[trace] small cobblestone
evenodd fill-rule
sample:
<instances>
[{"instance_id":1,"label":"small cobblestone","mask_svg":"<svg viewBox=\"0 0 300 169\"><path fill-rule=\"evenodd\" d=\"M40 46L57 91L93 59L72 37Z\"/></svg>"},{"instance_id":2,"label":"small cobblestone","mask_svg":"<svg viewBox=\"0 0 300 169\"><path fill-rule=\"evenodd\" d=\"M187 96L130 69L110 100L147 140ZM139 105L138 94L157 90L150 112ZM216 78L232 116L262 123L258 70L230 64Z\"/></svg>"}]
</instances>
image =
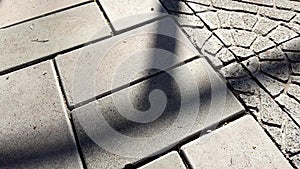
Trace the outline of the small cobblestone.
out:
<instances>
[{"instance_id":1,"label":"small cobblestone","mask_svg":"<svg viewBox=\"0 0 300 169\"><path fill-rule=\"evenodd\" d=\"M296 37L298 34L288 28L284 26L278 26L276 29L271 32L268 36L278 44L282 43L291 39L292 38Z\"/></svg>"},{"instance_id":2,"label":"small cobblestone","mask_svg":"<svg viewBox=\"0 0 300 169\"><path fill-rule=\"evenodd\" d=\"M258 8L254 5L242 3L234 1L228 0L212 0L212 4L214 7L228 10L233 11L240 11L244 12L255 13L253 14L257 13Z\"/></svg>"},{"instance_id":3,"label":"small cobblestone","mask_svg":"<svg viewBox=\"0 0 300 169\"><path fill-rule=\"evenodd\" d=\"M224 44L224 45L228 47L234 44L234 40L231 33L231 30L225 29L218 29L214 31L214 32L219 39L220 37L220 39Z\"/></svg>"},{"instance_id":4,"label":"small cobblestone","mask_svg":"<svg viewBox=\"0 0 300 169\"><path fill-rule=\"evenodd\" d=\"M201 50L206 53L213 55L216 55L220 50L223 46L221 41L215 36L212 36L204 45L202 49Z\"/></svg>"},{"instance_id":5,"label":"small cobblestone","mask_svg":"<svg viewBox=\"0 0 300 169\"><path fill-rule=\"evenodd\" d=\"M281 60L285 59L286 55L285 54L281 49L277 48L273 48L273 49L268 50L259 54L258 57L259 55L260 60Z\"/></svg>"},{"instance_id":6,"label":"small cobblestone","mask_svg":"<svg viewBox=\"0 0 300 169\"><path fill-rule=\"evenodd\" d=\"M184 30L188 35L188 36L192 42L192 43L196 45L201 49L206 41L211 37L212 33L208 30L205 28L199 28L185 27Z\"/></svg>"},{"instance_id":7,"label":"small cobblestone","mask_svg":"<svg viewBox=\"0 0 300 169\"><path fill-rule=\"evenodd\" d=\"M282 44L281 46L282 50L287 51L289 51L300 52L300 37L296 37L298 38L295 38L289 41Z\"/></svg>"},{"instance_id":8,"label":"small cobblestone","mask_svg":"<svg viewBox=\"0 0 300 169\"><path fill-rule=\"evenodd\" d=\"M290 52L286 52L288 59L295 62L300 62L300 53Z\"/></svg>"},{"instance_id":9,"label":"small cobblestone","mask_svg":"<svg viewBox=\"0 0 300 169\"><path fill-rule=\"evenodd\" d=\"M248 72L249 70L251 74L254 75L258 72L260 64L259 63L259 59L256 57L253 57L249 58L249 59L242 62L242 63L248 70Z\"/></svg>"},{"instance_id":10,"label":"small cobblestone","mask_svg":"<svg viewBox=\"0 0 300 169\"><path fill-rule=\"evenodd\" d=\"M255 77L266 89L272 96L276 96L280 94L284 89L284 84L266 75L262 73L260 73L255 76Z\"/></svg>"},{"instance_id":11,"label":"small cobblestone","mask_svg":"<svg viewBox=\"0 0 300 169\"><path fill-rule=\"evenodd\" d=\"M284 132L285 136L285 141L286 151L289 153L293 153L300 152L300 141L299 143L300 137L300 129L294 122L289 119L286 123L285 126Z\"/></svg>"},{"instance_id":12,"label":"small cobblestone","mask_svg":"<svg viewBox=\"0 0 300 169\"><path fill-rule=\"evenodd\" d=\"M281 94L280 96L275 99L280 105L286 108L293 118L298 124L299 126L300 122L300 115L298 111L299 109L300 111L300 105L297 101L285 94Z\"/></svg>"},{"instance_id":13,"label":"small cobblestone","mask_svg":"<svg viewBox=\"0 0 300 169\"><path fill-rule=\"evenodd\" d=\"M252 43L253 43L257 36L256 33L251 32L242 30L235 30L232 32L232 36L235 42L236 47L237 46L246 47L250 47Z\"/></svg>"},{"instance_id":14,"label":"small cobblestone","mask_svg":"<svg viewBox=\"0 0 300 169\"><path fill-rule=\"evenodd\" d=\"M232 27L240 29L248 30L250 31L252 30L254 26L257 21L257 19L254 15L241 13L232 13L231 16L231 23Z\"/></svg>"},{"instance_id":15,"label":"small cobblestone","mask_svg":"<svg viewBox=\"0 0 300 169\"><path fill-rule=\"evenodd\" d=\"M222 48L218 53L216 56L218 58L224 63L227 63L232 61L236 59L235 58L233 54L226 48Z\"/></svg>"},{"instance_id":16,"label":"small cobblestone","mask_svg":"<svg viewBox=\"0 0 300 169\"><path fill-rule=\"evenodd\" d=\"M256 81L253 81L248 75L247 77L235 79L229 79L228 81L230 85L235 89L233 90L239 91L243 93L248 93L246 94L252 95L258 92L259 88L255 82Z\"/></svg>"},{"instance_id":17,"label":"small cobblestone","mask_svg":"<svg viewBox=\"0 0 300 169\"><path fill-rule=\"evenodd\" d=\"M300 85L300 76L291 76L291 81L292 83Z\"/></svg>"},{"instance_id":18,"label":"small cobblestone","mask_svg":"<svg viewBox=\"0 0 300 169\"><path fill-rule=\"evenodd\" d=\"M241 60L246 59L250 57L255 55L252 50L245 48L233 46L234 47L230 47L229 50L231 50L235 55L241 59Z\"/></svg>"},{"instance_id":19,"label":"small cobblestone","mask_svg":"<svg viewBox=\"0 0 300 169\"><path fill-rule=\"evenodd\" d=\"M292 63L291 65L292 69L292 72L295 74L300 74L300 63Z\"/></svg>"},{"instance_id":20,"label":"small cobblestone","mask_svg":"<svg viewBox=\"0 0 300 169\"><path fill-rule=\"evenodd\" d=\"M266 35L277 26L278 23L267 18L263 17L259 17L258 21L254 27L253 31L257 33L265 36Z\"/></svg>"},{"instance_id":21,"label":"small cobblestone","mask_svg":"<svg viewBox=\"0 0 300 169\"><path fill-rule=\"evenodd\" d=\"M274 77L283 81L287 81L289 79L290 71L289 71L290 69L289 64L287 62L279 61L262 61L264 62L260 62L260 66L262 71Z\"/></svg>"},{"instance_id":22,"label":"small cobblestone","mask_svg":"<svg viewBox=\"0 0 300 169\"><path fill-rule=\"evenodd\" d=\"M272 8L263 7L262 6L259 10L260 15L265 16L272 19L277 20L285 21L287 22L291 20L295 15L295 13L290 11L285 11Z\"/></svg>"},{"instance_id":23,"label":"small cobblestone","mask_svg":"<svg viewBox=\"0 0 300 169\"><path fill-rule=\"evenodd\" d=\"M216 12L207 12L203 13L197 14L203 21L204 22L206 23L211 30L214 30L220 27L219 20L217 15Z\"/></svg>"},{"instance_id":24,"label":"small cobblestone","mask_svg":"<svg viewBox=\"0 0 300 169\"><path fill-rule=\"evenodd\" d=\"M238 78L247 77L249 75L247 71L245 71L245 70L240 63L235 62L233 63L232 63L222 68L221 67L220 73L226 78Z\"/></svg>"},{"instance_id":25,"label":"small cobblestone","mask_svg":"<svg viewBox=\"0 0 300 169\"><path fill-rule=\"evenodd\" d=\"M289 84L287 89L287 93L292 96L299 100L300 102L300 86L295 84ZM300 110L299 108L298 110ZM299 115L300 117L300 114Z\"/></svg>"},{"instance_id":26,"label":"small cobblestone","mask_svg":"<svg viewBox=\"0 0 300 169\"><path fill-rule=\"evenodd\" d=\"M220 10L218 11L217 12L218 18L220 22L221 28L230 28L232 27L231 24L232 21L230 20L232 19L231 16L231 12L226 11L222 11Z\"/></svg>"},{"instance_id":27,"label":"small cobblestone","mask_svg":"<svg viewBox=\"0 0 300 169\"><path fill-rule=\"evenodd\" d=\"M273 42L269 39L265 37L259 36L254 42L252 45L252 47L251 47L254 51L254 52L258 53L266 50L275 46L275 43Z\"/></svg>"},{"instance_id":28,"label":"small cobblestone","mask_svg":"<svg viewBox=\"0 0 300 169\"><path fill-rule=\"evenodd\" d=\"M300 24L294 23L288 23L283 25L285 25L285 26L290 28L292 30L299 34L300 34Z\"/></svg>"}]
</instances>

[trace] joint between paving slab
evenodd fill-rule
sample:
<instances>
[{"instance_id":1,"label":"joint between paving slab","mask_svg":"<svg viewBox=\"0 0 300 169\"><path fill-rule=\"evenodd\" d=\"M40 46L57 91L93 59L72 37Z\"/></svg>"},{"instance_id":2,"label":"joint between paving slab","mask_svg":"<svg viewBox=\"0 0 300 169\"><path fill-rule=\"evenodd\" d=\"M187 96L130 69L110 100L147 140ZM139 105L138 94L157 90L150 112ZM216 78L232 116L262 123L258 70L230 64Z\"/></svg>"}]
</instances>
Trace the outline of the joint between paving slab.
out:
<instances>
[{"instance_id":1,"label":"joint between paving slab","mask_svg":"<svg viewBox=\"0 0 300 169\"><path fill-rule=\"evenodd\" d=\"M19 25L23 23L27 22L41 18L57 13L62 12L66 10L68 10L74 8L94 2L93 0L89 0L89 1L79 3L71 6L56 10L40 15L32 18L26 19L22 21L17 22L6 26L0 27L0 31L2 29L6 29L11 27Z\"/></svg>"},{"instance_id":2,"label":"joint between paving slab","mask_svg":"<svg viewBox=\"0 0 300 169\"><path fill-rule=\"evenodd\" d=\"M127 88L129 87L137 84L147 80L151 78L159 75L165 73L163 72L169 71L182 66L188 63L201 58L200 56L195 56L182 62L176 64L166 69L160 71L151 75L143 77L128 83L116 88L106 92L100 94L96 96L81 102L76 104L72 106L70 106L70 110L73 110L77 108L81 107L90 103L94 101L110 95L117 92Z\"/></svg>"},{"instance_id":3,"label":"joint between paving slab","mask_svg":"<svg viewBox=\"0 0 300 169\"><path fill-rule=\"evenodd\" d=\"M177 151L180 157L187 169L194 169L192 165L191 164L191 163L188 159L188 158L182 150L181 151L179 146Z\"/></svg>"},{"instance_id":4,"label":"joint between paving slab","mask_svg":"<svg viewBox=\"0 0 300 169\"><path fill-rule=\"evenodd\" d=\"M116 31L111 22L109 18L101 4L99 0L94 0L97 4L100 9L100 10L102 13L105 19L106 19L108 24L112 31L112 35L116 35Z\"/></svg>"}]
</instances>

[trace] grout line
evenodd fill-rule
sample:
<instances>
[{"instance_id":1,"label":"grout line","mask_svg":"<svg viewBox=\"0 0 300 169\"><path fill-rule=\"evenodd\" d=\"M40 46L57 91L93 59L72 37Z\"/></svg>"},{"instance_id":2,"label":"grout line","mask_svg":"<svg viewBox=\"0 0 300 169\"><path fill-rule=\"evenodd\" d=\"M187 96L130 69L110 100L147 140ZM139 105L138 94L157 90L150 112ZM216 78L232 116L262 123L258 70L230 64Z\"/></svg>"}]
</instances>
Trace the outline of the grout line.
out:
<instances>
[{"instance_id":1,"label":"grout line","mask_svg":"<svg viewBox=\"0 0 300 169\"><path fill-rule=\"evenodd\" d=\"M113 35L117 34L116 33L116 31L111 22L107 14L104 9L99 0L95 0L95 1L100 9L105 19L107 20L108 24L112 31Z\"/></svg>"},{"instance_id":2,"label":"grout line","mask_svg":"<svg viewBox=\"0 0 300 169\"><path fill-rule=\"evenodd\" d=\"M6 29L11 27L19 25L23 23L27 22L41 18L54 14L65 11L66 10L67 10L81 6L86 4L94 2L91 0L87 0L89 1L79 3L71 6L56 10L40 15L29 19L25 19L25 20L14 23L6 26L0 27L0 31L2 29Z\"/></svg>"},{"instance_id":3,"label":"grout line","mask_svg":"<svg viewBox=\"0 0 300 169\"><path fill-rule=\"evenodd\" d=\"M75 141L76 146L79 156L80 159L82 163L82 167L85 169L87 169L87 167L83 154L81 150L79 140L76 131L75 126L73 120L72 114L68 111L67 112L69 121L71 125L71 131L73 134ZM56 61L53 58L52 61L54 67L55 75L59 85L59 88L63 97L64 101L64 102L67 107L66 109L69 110L68 105L67 97L63 86L61 78Z\"/></svg>"},{"instance_id":4,"label":"grout line","mask_svg":"<svg viewBox=\"0 0 300 169\"><path fill-rule=\"evenodd\" d=\"M81 102L74 105L69 108L72 110L88 104L94 101L102 98L113 94L122 90L128 88L137 84L145 81L148 80L153 77L157 76L166 72L166 71L170 71L174 69L182 66L188 63L201 58L202 57L196 56L193 57L182 62L176 64L170 67L160 71L148 76L142 77L133 81L116 88L105 92L100 94L96 96Z\"/></svg>"},{"instance_id":5,"label":"grout line","mask_svg":"<svg viewBox=\"0 0 300 169\"><path fill-rule=\"evenodd\" d=\"M178 151L177 151L181 159L185 165L187 169L194 169L194 168L188 159L188 158L184 152L179 148L178 147Z\"/></svg>"}]
</instances>

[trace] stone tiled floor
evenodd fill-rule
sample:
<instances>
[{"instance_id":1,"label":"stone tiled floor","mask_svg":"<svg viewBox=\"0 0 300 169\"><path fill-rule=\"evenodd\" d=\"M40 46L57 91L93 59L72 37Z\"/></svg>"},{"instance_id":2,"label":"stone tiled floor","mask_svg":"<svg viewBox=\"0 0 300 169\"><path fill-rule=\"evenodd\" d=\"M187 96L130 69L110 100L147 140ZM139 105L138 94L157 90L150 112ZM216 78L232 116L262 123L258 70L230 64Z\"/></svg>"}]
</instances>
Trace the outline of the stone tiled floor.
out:
<instances>
[{"instance_id":1,"label":"stone tiled floor","mask_svg":"<svg viewBox=\"0 0 300 169\"><path fill-rule=\"evenodd\" d=\"M0 168L233 168L237 167L248 168L300 168L300 39L300 2L295 0L151 0L146 2L139 0L111 1L85 1L71 0L60 2L14 1L0 0L0 33L0 116ZM163 96L157 89L164 92Z\"/></svg>"}]
</instances>

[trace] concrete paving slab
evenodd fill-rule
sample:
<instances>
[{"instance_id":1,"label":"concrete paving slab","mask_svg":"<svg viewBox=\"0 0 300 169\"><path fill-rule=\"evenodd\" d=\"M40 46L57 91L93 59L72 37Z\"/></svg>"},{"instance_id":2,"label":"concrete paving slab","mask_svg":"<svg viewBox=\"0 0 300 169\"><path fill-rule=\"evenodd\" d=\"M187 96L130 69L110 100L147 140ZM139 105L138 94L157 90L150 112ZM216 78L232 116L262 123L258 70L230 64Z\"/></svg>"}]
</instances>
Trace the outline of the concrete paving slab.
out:
<instances>
[{"instance_id":1,"label":"concrete paving slab","mask_svg":"<svg viewBox=\"0 0 300 169\"><path fill-rule=\"evenodd\" d=\"M213 132L183 146L182 149L186 155L191 165L195 168L264 168L268 169L281 168L292 168L288 162L254 119L250 116L246 116L231 123Z\"/></svg>"},{"instance_id":2,"label":"concrete paving slab","mask_svg":"<svg viewBox=\"0 0 300 169\"><path fill-rule=\"evenodd\" d=\"M163 70L200 54L198 52L171 18L166 18L135 30L130 31L86 47L67 53L56 58L69 104L74 105L109 91L127 84L131 82L158 72L157 68ZM144 71L147 69L152 69L152 71ZM116 82L117 75L120 79Z\"/></svg>"},{"instance_id":3,"label":"concrete paving slab","mask_svg":"<svg viewBox=\"0 0 300 169\"><path fill-rule=\"evenodd\" d=\"M178 153L174 151L173 151L145 165L139 168L140 169L186 169L186 168Z\"/></svg>"},{"instance_id":4,"label":"concrete paving slab","mask_svg":"<svg viewBox=\"0 0 300 169\"><path fill-rule=\"evenodd\" d=\"M75 143L75 140L71 130L71 127L63 100L56 77L53 64L48 61L0 77L0 117L0 168L20 169L21 168L55 168L80 169L82 166Z\"/></svg>"},{"instance_id":5,"label":"concrete paving slab","mask_svg":"<svg viewBox=\"0 0 300 169\"><path fill-rule=\"evenodd\" d=\"M187 136L199 131L204 128L217 123L222 120L242 112L243 107L226 87L224 83L214 72L205 59L201 58L165 73L155 76L147 80L76 109L72 111L73 116L80 143L88 168L121 168L128 164L156 154L166 150L175 145L181 140Z\"/></svg>"},{"instance_id":6,"label":"concrete paving slab","mask_svg":"<svg viewBox=\"0 0 300 169\"><path fill-rule=\"evenodd\" d=\"M118 31L143 23L160 16L168 14L167 13L167 12L162 6L159 1L160 0L149 0L145 1L141 0L117 0L113 1L109 0L101 0L100 2L104 9L115 30Z\"/></svg>"},{"instance_id":7,"label":"concrete paving slab","mask_svg":"<svg viewBox=\"0 0 300 169\"><path fill-rule=\"evenodd\" d=\"M0 18L1 16L0 24L0 28L6 26L20 22L26 20L36 17L61 9L75 5L83 2L87 2L89 0L66 0L62 1L58 0L45 1L31 0L21 0L23 1L15 0L1 0L0 5Z\"/></svg>"},{"instance_id":8,"label":"concrete paving slab","mask_svg":"<svg viewBox=\"0 0 300 169\"><path fill-rule=\"evenodd\" d=\"M107 26L105 29L106 24L96 3L90 3L85 5L74 8L38 19L5 29L0 29L0 72L31 62L61 51L87 42L93 39L108 36L110 35L110 31ZM103 27L101 34L99 32L95 38L96 33Z\"/></svg>"}]
</instances>

